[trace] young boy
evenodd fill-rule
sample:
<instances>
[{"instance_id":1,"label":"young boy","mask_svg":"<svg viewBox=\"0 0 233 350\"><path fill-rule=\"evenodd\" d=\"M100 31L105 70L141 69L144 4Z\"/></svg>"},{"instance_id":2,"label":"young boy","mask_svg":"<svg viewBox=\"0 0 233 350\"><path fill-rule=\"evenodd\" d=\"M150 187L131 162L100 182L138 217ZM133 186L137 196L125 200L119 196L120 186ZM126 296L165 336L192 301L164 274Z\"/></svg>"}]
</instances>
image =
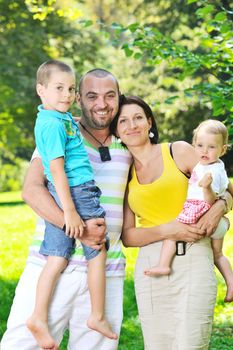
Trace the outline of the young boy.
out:
<instances>
[{"instance_id":1,"label":"young boy","mask_svg":"<svg viewBox=\"0 0 233 350\"><path fill-rule=\"evenodd\" d=\"M74 247L75 239L82 236L85 225L84 221L96 217L104 217L105 213L99 202L101 192L94 182L92 169L77 126L68 110L74 101L75 97L75 75L72 69L63 62L53 60L42 63L37 72L37 92L43 104L38 107L39 111L35 127L36 145L41 155L45 174L48 180L48 188L55 200L64 211L65 226L62 230L46 221L45 237L39 252L48 257L38 282L34 312L28 320L27 325L41 348L57 350L58 346L49 332L47 319L49 303L59 275L66 267ZM84 252L88 262L88 282L91 300L92 311L87 323L89 327L112 339L117 339L117 335L112 330L104 315L105 293L105 271L106 251L109 245L109 240L106 235L106 247L99 251L83 245Z\"/></svg>"},{"instance_id":2,"label":"young boy","mask_svg":"<svg viewBox=\"0 0 233 350\"><path fill-rule=\"evenodd\" d=\"M224 155L227 149L228 136L227 129L224 124L216 120L208 120L203 122L194 130L193 143L199 162L193 169L189 183L187 198L182 210L177 219L181 222L187 224L195 224L202 215L209 209L216 199L222 196L227 188L233 196L233 186L229 180L225 170L224 163L218 158ZM233 301L233 272L229 261L223 254L222 250L223 244L223 238L229 227L228 219L223 217L211 238L215 264L225 279L227 286L227 293L225 299L226 303ZM160 257L160 261L158 265L146 271L145 274L153 276L166 275L170 274L171 270L171 263L175 253L175 242L166 240L163 245Z\"/></svg>"}]
</instances>

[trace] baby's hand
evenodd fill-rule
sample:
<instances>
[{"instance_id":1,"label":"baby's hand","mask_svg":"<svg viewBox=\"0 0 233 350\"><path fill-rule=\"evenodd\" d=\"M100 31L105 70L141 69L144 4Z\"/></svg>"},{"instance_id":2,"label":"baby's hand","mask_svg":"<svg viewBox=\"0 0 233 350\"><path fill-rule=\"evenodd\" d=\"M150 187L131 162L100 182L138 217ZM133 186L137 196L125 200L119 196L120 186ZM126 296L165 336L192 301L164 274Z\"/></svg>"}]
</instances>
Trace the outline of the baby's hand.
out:
<instances>
[{"instance_id":1,"label":"baby's hand","mask_svg":"<svg viewBox=\"0 0 233 350\"><path fill-rule=\"evenodd\" d=\"M213 180L212 175L211 173L206 173L200 181L199 184L200 187L207 188L210 186Z\"/></svg>"},{"instance_id":2,"label":"baby's hand","mask_svg":"<svg viewBox=\"0 0 233 350\"><path fill-rule=\"evenodd\" d=\"M82 237L85 225L85 224L75 209L74 209L72 210L71 210L64 212L64 215L66 227L66 232L65 230L66 235L70 237L71 238L75 238Z\"/></svg>"}]
</instances>

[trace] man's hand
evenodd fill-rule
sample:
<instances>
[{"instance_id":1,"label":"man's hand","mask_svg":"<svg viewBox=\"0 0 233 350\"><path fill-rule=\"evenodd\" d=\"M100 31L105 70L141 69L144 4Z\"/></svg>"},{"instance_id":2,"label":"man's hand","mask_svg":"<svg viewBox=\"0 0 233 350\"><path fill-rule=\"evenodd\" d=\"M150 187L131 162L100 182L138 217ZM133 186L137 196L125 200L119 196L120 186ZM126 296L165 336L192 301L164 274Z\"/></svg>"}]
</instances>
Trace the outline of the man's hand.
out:
<instances>
[{"instance_id":1,"label":"man's hand","mask_svg":"<svg viewBox=\"0 0 233 350\"><path fill-rule=\"evenodd\" d=\"M84 244L91 247L91 248L99 250L102 249L103 245L106 241L105 236L106 230L106 226L104 218L94 218L89 220L85 221L85 225L84 232L82 236L82 237L78 239Z\"/></svg>"},{"instance_id":2,"label":"man's hand","mask_svg":"<svg viewBox=\"0 0 233 350\"><path fill-rule=\"evenodd\" d=\"M177 220L174 220L170 222L162 225L164 231L163 233L166 239L174 240L177 241L194 242L199 240L204 237L205 233L205 229L192 225L188 225L181 223Z\"/></svg>"},{"instance_id":3,"label":"man's hand","mask_svg":"<svg viewBox=\"0 0 233 350\"><path fill-rule=\"evenodd\" d=\"M220 200L219 200L214 203L214 205L201 217L196 225L199 228L205 231L206 236L211 236L216 229L221 218L224 214L225 212L225 206L224 201Z\"/></svg>"}]
</instances>

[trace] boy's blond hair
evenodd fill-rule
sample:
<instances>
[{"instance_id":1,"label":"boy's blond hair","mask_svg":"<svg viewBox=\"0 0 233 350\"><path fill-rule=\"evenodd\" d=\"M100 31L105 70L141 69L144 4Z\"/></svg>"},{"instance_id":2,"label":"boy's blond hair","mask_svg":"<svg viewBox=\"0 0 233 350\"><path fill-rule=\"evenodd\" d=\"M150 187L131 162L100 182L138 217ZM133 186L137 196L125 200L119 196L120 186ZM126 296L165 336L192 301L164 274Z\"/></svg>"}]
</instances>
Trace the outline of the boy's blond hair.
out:
<instances>
[{"instance_id":1,"label":"boy's blond hair","mask_svg":"<svg viewBox=\"0 0 233 350\"><path fill-rule=\"evenodd\" d=\"M39 84L47 86L48 83L50 78L51 74L56 70L73 74L75 77L75 74L73 70L70 66L63 62L56 60L49 60L40 65L37 71L37 78L36 83Z\"/></svg>"},{"instance_id":2,"label":"boy's blond hair","mask_svg":"<svg viewBox=\"0 0 233 350\"><path fill-rule=\"evenodd\" d=\"M222 137L223 146L228 144L228 131L226 126L221 122L217 120L209 119L200 123L197 128L193 131L193 141L192 139L193 146L196 142L197 135L201 128L204 129L205 129L206 132L217 135L218 134L220 134Z\"/></svg>"}]
</instances>

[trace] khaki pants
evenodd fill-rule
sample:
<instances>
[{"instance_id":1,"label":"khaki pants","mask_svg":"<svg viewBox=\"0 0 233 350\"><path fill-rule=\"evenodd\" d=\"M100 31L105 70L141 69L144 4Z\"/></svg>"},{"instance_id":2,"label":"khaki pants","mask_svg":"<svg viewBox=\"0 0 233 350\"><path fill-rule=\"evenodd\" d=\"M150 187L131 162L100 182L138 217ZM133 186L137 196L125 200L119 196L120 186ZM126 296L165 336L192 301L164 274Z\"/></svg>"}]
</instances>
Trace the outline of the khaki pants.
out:
<instances>
[{"instance_id":1,"label":"khaki pants","mask_svg":"<svg viewBox=\"0 0 233 350\"><path fill-rule=\"evenodd\" d=\"M210 243L210 239L206 238L190 246L188 243L185 256L176 256L173 261L172 266L172 272L169 276L155 277L148 277L143 274L144 270L157 264L159 258L162 242L158 242L144 247L140 249L135 271L135 287L140 320L143 333L145 350L207 350L211 333L214 309L216 298L216 280L214 271L213 256Z\"/></svg>"}]
</instances>

